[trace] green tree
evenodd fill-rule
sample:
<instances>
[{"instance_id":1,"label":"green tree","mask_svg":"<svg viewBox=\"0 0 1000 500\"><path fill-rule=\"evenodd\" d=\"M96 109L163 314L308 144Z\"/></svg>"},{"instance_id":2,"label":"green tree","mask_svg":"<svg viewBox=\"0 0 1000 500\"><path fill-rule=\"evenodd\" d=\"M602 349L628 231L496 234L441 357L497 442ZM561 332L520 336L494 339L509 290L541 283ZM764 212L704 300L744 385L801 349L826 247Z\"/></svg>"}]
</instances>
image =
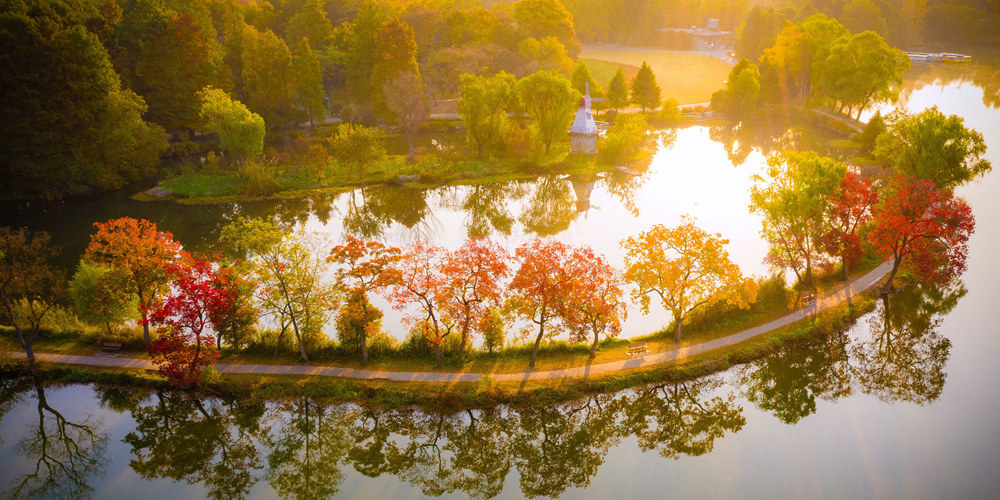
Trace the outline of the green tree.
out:
<instances>
[{"instance_id":1,"label":"green tree","mask_svg":"<svg viewBox=\"0 0 1000 500\"><path fill-rule=\"evenodd\" d=\"M221 239L246 256L252 268L253 278L259 285L258 296L263 310L274 318L281 329L275 347L275 357L288 327L292 328L303 361L308 361L307 346L317 341L334 306L335 296L333 287L322 278L322 251L318 241L303 231L295 233L281 229L272 221L261 219L240 219L224 227L221 232Z\"/></svg>"},{"instance_id":2,"label":"green tree","mask_svg":"<svg viewBox=\"0 0 1000 500\"><path fill-rule=\"evenodd\" d=\"M248 107L262 116L269 127L277 128L291 124L294 120L295 83L292 77L292 59L291 54L285 43L269 30L262 33L248 26L241 55L243 65L242 76Z\"/></svg>"},{"instance_id":3,"label":"green tree","mask_svg":"<svg viewBox=\"0 0 1000 500\"><path fill-rule=\"evenodd\" d=\"M549 36L555 37L565 47L570 58L576 58L581 49L581 44L577 39L572 16L559 0L519 0L514 5L514 15L519 29L525 36L541 40L543 38Z\"/></svg>"},{"instance_id":4,"label":"green tree","mask_svg":"<svg viewBox=\"0 0 1000 500\"><path fill-rule=\"evenodd\" d=\"M643 61L641 68L631 82L631 102L639 105L644 111L657 108L661 100L661 91L658 85L654 74L647 63Z\"/></svg>"},{"instance_id":5,"label":"green tree","mask_svg":"<svg viewBox=\"0 0 1000 500\"><path fill-rule=\"evenodd\" d=\"M934 106L917 114L909 114L900 109L886 117L887 130L877 138L873 156L885 165L907 175L932 181L939 188L950 191L991 171L992 167L989 161L985 159L986 145L982 135L978 131L964 127L964 119L956 115L945 116Z\"/></svg>"},{"instance_id":6,"label":"green tree","mask_svg":"<svg viewBox=\"0 0 1000 500\"><path fill-rule=\"evenodd\" d=\"M181 12L155 27L141 47L136 64L137 89L149 105L149 118L170 131L194 130L199 122L198 115L199 105L197 92L206 86L229 87L223 76L224 63L222 49L211 32L190 14Z\"/></svg>"},{"instance_id":7,"label":"green tree","mask_svg":"<svg viewBox=\"0 0 1000 500\"><path fill-rule=\"evenodd\" d=\"M773 45L776 37L782 30L787 20L783 13L772 8L758 6L753 7L749 12L739 31L739 35L734 47L737 56L754 61L758 60L765 49Z\"/></svg>"},{"instance_id":8,"label":"green tree","mask_svg":"<svg viewBox=\"0 0 1000 500\"><path fill-rule=\"evenodd\" d=\"M326 95L323 85L323 78L319 58L311 51L309 39L303 37L298 43L292 58L292 70L295 82L295 90L297 107L308 120L311 125L324 120L326 115L326 108L324 99Z\"/></svg>"},{"instance_id":9,"label":"green tree","mask_svg":"<svg viewBox=\"0 0 1000 500\"><path fill-rule=\"evenodd\" d=\"M42 9L34 2L14 2L6 4L0 15L0 46L4 47L0 60L0 84L4 96L0 115L0 173L4 180L0 196L12 198L56 198L69 194L82 194L92 189L114 189L151 173L158 163L160 155L168 146L163 129L141 119L147 108L142 98L128 90L123 90L101 41L73 16L81 15L88 9L75 9L53 0Z\"/></svg>"},{"instance_id":10,"label":"green tree","mask_svg":"<svg viewBox=\"0 0 1000 500\"><path fill-rule=\"evenodd\" d=\"M44 232L32 234L25 228L14 230L8 227L0 227L0 297L6 322L14 327L17 338L33 370L35 359L32 345L40 333L40 323L65 292L65 277L62 271L50 263L58 253L58 249L50 245L50 236ZM25 331L26 327L30 327L30 337Z\"/></svg>"},{"instance_id":11,"label":"green tree","mask_svg":"<svg viewBox=\"0 0 1000 500\"><path fill-rule=\"evenodd\" d=\"M811 285L813 269L823 256L820 240L826 229L831 197L836 193L846 172L846 166L831 158L821 157L813 152L789 152L769 158L765 175L755 175L751 193L751 211L762 216L762 236L769 242L771 249L766 259L772 266L782 269L792 269L801 284Z\"/></svg>"},{"instance_id":12,"label":"green tree","mask_svg":"<svg viewBox=\"0 0 1000 500\"><path fill-rule=\"evenodd\" d=\"M743 58L732 68L727 79L725 88L714 93L712 97L712 108L718 111L745 113L755 110L761 89L760 73L757 67L747 59Z\"/></svg>"},{"instance_id":13,"label":"green tree","mask_svg":"<svg viewBox=\"0 0 1000 500\"><path fill-rule=\"evenodd\" d=\"M495 349L503 348L505 339L505 326L503 318L497 309L491 309L488 313L484 314L478 327L483 337L484 347L492 354Z\"/></svg>"},{"instance_id":14,"label":"green tree","mask_svg":"<svg viewBox=\"0 0 1000 500\"><path fill-rule=\"evenodd\" d=\"M530 116L538 126L546 153L548 153L553 140L567 131L580 96L573 89L569 81L559 73L552 71L540 71L518 81L516 86L521 103Z\"/></svg>"},{"instance_id":15,"label":"green tree","mask_svg":"<svg viewBox=\"0 0 1000 500\"><path fill-rule=\"evenodd\" d=\"M574 67L571 77L571 81L574 88L582 95L586 95L586 84L589 84L590 92L591 97L599 98L603 98L605 94L604 90L598 82L594 78L585 62L581 59ZM599 103L595 103L593 107L598 107Z\"/></svg>"},{"instance_id":16,"label":"green tree","mask_svg":"<svg viewBox=\"0 0 1000 500\"><path fill-rule=\"evenodd\" d=\"M533 38L525 38L518 43L518 54L524 58L533 62L529 67L533 70L551 70L564 74L571 69L573 62L567 53L565 46L556 37L548 36L540 40Z\"/></svg>"},{"instance_id":17,"label":"green tree","mask_svg":"<svg viewBox=\"0 0 1000 500\"><path fill-rule=\"evenodd\" d=\"M108 335L112 334L111 323L117 324L128 319L136 319L138 307L138 297L119 286L110 268L91 264L81 260L70 283L70 289L73 299L75 311L79 318L91 324L106 324Z\"/></svg>"},{"instance_id":18,"label":"green tree","mask_svg":"<svg viewBox=\"0 0 1000 500\"><path fill-rule=\"evenodd\" d=\"M307 39L318 49L325 47L332 39L334 32L333 26L324 9L324 2L320 0L306 0L300 9L289 21L285 33L285 40L290 45L299 45L303 39Z\"/></svg>"},{"instance_id":19,"label":"green tree","mask_svg":"<svg viewBox=\"0 0 1000 500\"><path fill-rule=\"evenodd\" d=\"M617 110L626 106L629 104L629 93L624 72L620 66L608 84L607 97L605 103L607 107Z\"/></svg>"},{"instance_id":20,"label":"green tree","mask_svg":"<svg viewBox=\"0 0 1000 500\"><path fill-rule=\"evenodd\" d=\"M417 60L417 49L412 28L405 23L395 19L389 21L383 25L377 36L374 65L372 71L371 90L369 94L372 99L376 112L386 118L392 118L392 112L388 109L383 89L386 82L390 82L395 79L401 74L408 73L415 75L419 81L420 75Z\"/></svg>"},{"instance_id":21,"label":"green tree","mask_svg":"<svg viewBox=\"0 0 1000 500\"><path fill-rule=\"evenodd\" d=\"M265 122L258 114L252 112L240 102L233 99L223 90L207 86L198 93L202 104L200 113L203 123L203 130L216 134L220 142L220 147L223 152L235 158L244 159L256 157L262 154L265 134Z\"/></svg>"},{"instance_id":22,"label":"green tree","mask_svg":"<svg viewBox=\"0 0 1000 500\"><path fill-rule=\"evenodd\" d=\"M332 156L348 169L355 168L360 172L364 165L375 163L383 159L386 153L381 135L376 129L360 125L344 124L338 128L336 133L327 140Z\"/></svg>"},{"instance_id":23,"label":"green tree","mask_svg":"<svg viewBox=\"0 0 1000 500\"><path fill-rule=\"evenodd\" d=\"M832 43L825 59L816 63L818 78L817 91L839 105L838 110L847 109L848 115L855 111L859 117L864 110L878 103L895 101L898 96L898 90L902 83L902 75L909 67L909 58L900 50L889 46L881 36L869 31L851 36L844 35Z\"/></svg>"},{"instance_id":24,"label":"green tree","mask_svg":"<svg viewBox=\"0 0 1000 500\"><path fill-rule=\"evenodd\" d=\"M491 78L469 74L461 74L459 87L461 95L458 100L458 111L465 125L467 141L476 148L477 158L482 158L484 149L499 147L501 138L510 125L510 120L507 113L512 100L516 99L515 89L516 81L512 74L501 72Z\"/></svg>"},{"instance_id":25,"label":"green tree","mask_svg":"<svg viewBox=\"0 0 1000 500\"><path fill-rule=\"evenodd\" d=\"M387 5L377 2L364 2L353 20L338 28L342 32L336 37L335 52L330 55L333 60L342 61L344 76L346 86L357 102L370 102L372 98L373 69L377 58L378 48L377 42L383 27L391 18Z\"/></svg>"}]
</instances>

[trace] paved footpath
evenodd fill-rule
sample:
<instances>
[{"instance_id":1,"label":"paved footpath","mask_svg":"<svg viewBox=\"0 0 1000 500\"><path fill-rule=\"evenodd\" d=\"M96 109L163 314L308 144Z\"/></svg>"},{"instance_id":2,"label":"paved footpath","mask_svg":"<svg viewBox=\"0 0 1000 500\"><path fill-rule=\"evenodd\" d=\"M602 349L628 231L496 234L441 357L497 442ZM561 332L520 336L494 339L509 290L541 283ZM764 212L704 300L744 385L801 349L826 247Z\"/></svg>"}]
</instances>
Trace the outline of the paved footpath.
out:
<instances>
[{"instance_id":1,"label":"paved footpath","mask_svg":"<svg viewBox=\"0 0 1000 500\"><path fill-rule=\"evenodd\" d=\"M818 298L806 307L783 317L759 326L706 342L689 345L666 351L650 353L644 356L632 359L556 370L485 374L481 373L419 372L387 372L327 366L238 364L217 363L216 368L220 373L242 374L323 376L358 379L444 383L465 382L474 382L486 375L497 381L547 380L565 378L584 378L595 375L646 367L670 362L716 349L736 344L785 326L842 303L877 284L891 269L891 262L886 262L870 272L830 294ZM118 368L155 369L148 359L104 356L90 356L37 353L37 358L42 361ZM14 357L24 357L24 353L14 352Z\"/></svg>"}]
</instances>

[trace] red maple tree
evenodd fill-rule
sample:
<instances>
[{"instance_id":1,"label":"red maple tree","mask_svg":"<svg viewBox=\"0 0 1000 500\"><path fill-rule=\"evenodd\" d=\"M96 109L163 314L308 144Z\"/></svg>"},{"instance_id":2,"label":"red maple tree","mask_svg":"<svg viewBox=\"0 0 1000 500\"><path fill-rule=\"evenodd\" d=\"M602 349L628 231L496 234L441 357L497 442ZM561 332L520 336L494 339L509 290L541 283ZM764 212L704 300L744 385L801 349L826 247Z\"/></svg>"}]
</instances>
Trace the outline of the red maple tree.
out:
<instances>
[{"instance_id":1,"label":"red maple tree","mask_svg":"<svg viewBox=\"0 0 1000 500\"><path fill-rule=\"evenodd\" d=\"M490 308L498 306L503 292L501 281L509 274L508 255L503 248L486 238L473 238L467 240L460 248L447 254L441 271L444 278L442 309L457 325L461 340L458 356L458 364L462 365L466 345L475 329L478 329L484 315L488 313Z\"/></svg>"},{"instance_id":2,"label":"red maple tree","mask_svg":"<svg viewBox=\"0 0 1000 500\"><path fill-rule=\"evenodd\" d=\"M552 321L557 315L560 302L564 298L565 289L572 276L565 265L570 259L573 247L557 241L546 241L536 238L518 247L515 253L520 265L511 282L510 287L514 295L509 303L513 310L538 325L540 325L528 367L533 369L540 343L546 332L546 327L550 327L550 334L554 332Z\"/></svg>"},{"instance_id":3,"label":"red maple tree","mask_svg":"<svg viewBox=\"0 0 1000 500\"><path fill-rule=\"evenodd\" d=\"M819 240L826 252L841 257L844 280L848 278L849 268L857 263L863 254L862 242L857 230L872 219L872 206L878 201L878 195L873 189L870 180L851 171L847 171L837 190L831 195L827 218L828 228Z\"/></svg>"},{"instance_id":4,"label":"red maple tree","mask_svg":"<svg viewBox=\"0 0 1000 500\"><path fill-rule=\"evenodd\" d=\"M174 278L172 282L173 292L148 315L146 322L156 326L159 336L149 349L149 353L161 374L180 387L196 386L203 367L214 365L220 354L215 347L215 338L212 332L218 319L223 317L231 310L235 298L232 288L227 286L213 264L205 261L175 263L167 269Z\"/></svg>"},{"instance_id":5,"label":"red maple tree","mask_svg":"<svg viewBox=\"0 0 1000 500\"><path fill-rule=\"evenodd\" d=\"M869 241L881 256L893 259L893 267L885 288L891 289L894 278L901 267L908 271L915 279L922 282L945 283L965 271L968 249L968 239L974 231L975 223L970 207L962 200L945 191L939 189L929 180L897 176L891 180L880 201L873 209L874 228L869 235Z\"/></svg>"},{"instance_id":6,"label":"red maple tree","mask_svg":"<svg viewBox=\"0 0 1000 500\"><path fill-rule=\"evenodd\" d=\"M392 264L397 277L394 284L390 287L391 292L389 297L395 309L406 310L411 303L416 303L420 308L419 312L408 315L405 319L415 327L419 327L428 341L435 349L436 362L439 369L442 365L441 356L441 343L453 331L454 322L440 310L445 278L441 271L443 260L444 250L421 241L414 244Z\"/></svg>"},{"instance_id":7,"label":"red maple tree","mask_svg":"<svg viewBox=\"0 0 1000 500\"><path fill-rule=\"evenodd\" d=\"M601 334L616 338L622 331L622 323L627 316L627 307L623 297L623 279L619 272L615 269L601 256L596 254L588 247L575 248L566 265L572 278L565 287L563 299L560 303L559 312L564 324L569 328L571 339L575 342L584 342L591 333L593 337L590 353L591 358L596 357L596 350Z\"/></svg>"}]
</instances>

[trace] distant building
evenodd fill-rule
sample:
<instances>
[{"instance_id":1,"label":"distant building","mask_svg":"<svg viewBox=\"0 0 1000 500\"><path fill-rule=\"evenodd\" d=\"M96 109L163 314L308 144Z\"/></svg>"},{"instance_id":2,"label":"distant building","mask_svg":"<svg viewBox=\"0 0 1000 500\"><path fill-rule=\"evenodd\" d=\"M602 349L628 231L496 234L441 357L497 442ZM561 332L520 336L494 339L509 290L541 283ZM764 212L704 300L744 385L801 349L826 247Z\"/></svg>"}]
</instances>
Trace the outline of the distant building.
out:
<instances>
[{"instance_id":1,"label":"distant building","mask_svg":"<svg viewBox=\"0 0 1000 500\"><path fill-rule=\"evenodd\" d=\"M594 99L589 96L589 83L586 86L586 95L581 97L579 107L570 129L571 143L571 153L578 154L597 154L597 141L598 133L602 128L606 131L606 125L594 120L591 110L591 102L601 102L600 98Z\"/></svg>"},{"instance_id":2,"label":"distant building","mask_svg":"<svg viewBox=\"0 0 1000 500\"><path fill-rule=\"evenodd\" d=\"M663 32L685 33L690 37L695 50L704 51L708 51L726 49L731 47L733 42L733 33L729 31L719 31L719 19L709 19L706 28L698 28L696 25L689 28L665 28L658 31Z\"/></svg>"}]
</instances>

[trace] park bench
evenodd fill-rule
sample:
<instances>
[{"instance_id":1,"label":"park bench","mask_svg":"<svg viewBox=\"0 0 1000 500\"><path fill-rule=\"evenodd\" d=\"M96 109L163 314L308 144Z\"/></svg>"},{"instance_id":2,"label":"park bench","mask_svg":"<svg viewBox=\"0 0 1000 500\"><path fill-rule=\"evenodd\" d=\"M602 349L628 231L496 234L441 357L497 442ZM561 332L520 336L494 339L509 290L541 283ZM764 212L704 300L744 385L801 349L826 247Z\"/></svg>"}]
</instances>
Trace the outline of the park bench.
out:
<instances>
[{"instance_id":1,"label":"park bench","mask_svg":"<svg viewBox=\"0 0 1000 500\"><path fill-rule=\"evenodd\" d=\"M627 357L639 356L645 354L647 351L646 342L635 342L629 344L627 353Z\"/></svg>"},{"instance_id":2,"label":"park bench","mask_svg":"<svg viewBox=\"0 0 1000 500\"><path fill-rule=\"evenodd\" d=\"M118 342L104 342L101 348L101 352L112 353L117 353L120 351L122 344Z\"/></svg>"}]
</instances>

